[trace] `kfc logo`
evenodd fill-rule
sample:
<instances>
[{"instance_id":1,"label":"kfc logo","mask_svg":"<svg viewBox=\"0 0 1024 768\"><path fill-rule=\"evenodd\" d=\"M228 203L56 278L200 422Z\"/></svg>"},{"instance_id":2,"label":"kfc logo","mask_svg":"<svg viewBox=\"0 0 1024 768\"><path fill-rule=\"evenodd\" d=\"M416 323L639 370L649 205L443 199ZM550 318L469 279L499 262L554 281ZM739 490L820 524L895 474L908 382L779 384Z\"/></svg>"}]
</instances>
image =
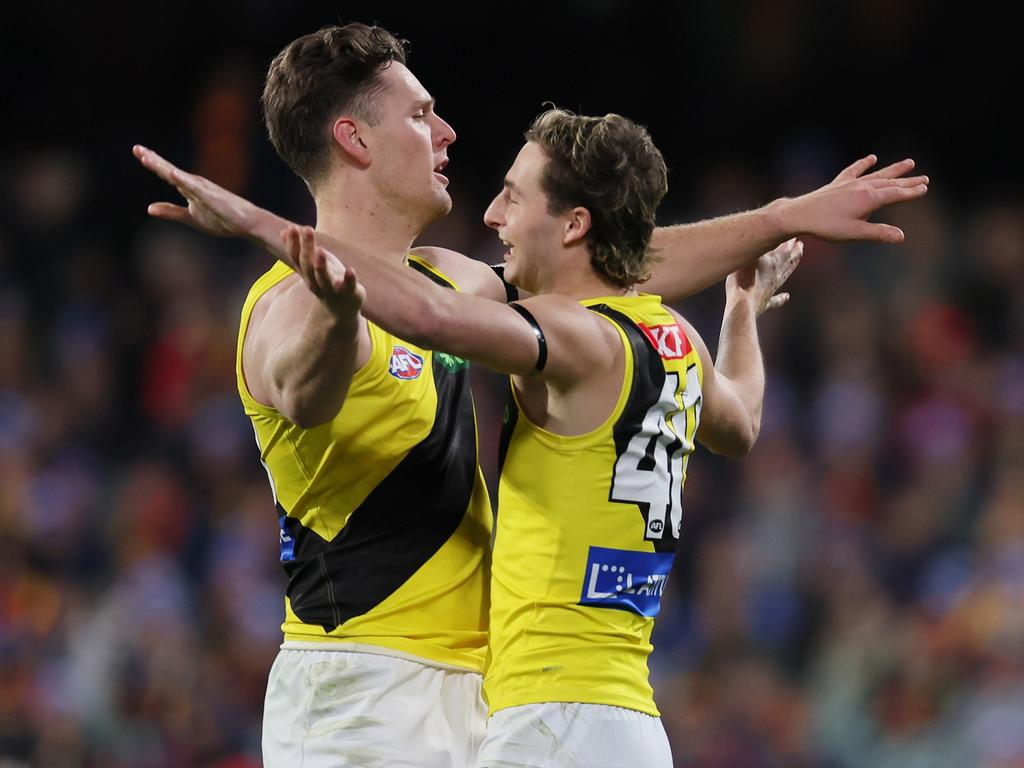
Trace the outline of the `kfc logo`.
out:
<instances>
[{"instance_id":1,"label":"kfc logo","mask_svg":"<svg viewBox=\"0 0 1024 768\"><path fill-rule=\"evenodd\" d=\"M641 330L651 342L662 358L667 360L680 359L686 356L692 349L688 339L681 329L677 324L653 326L649 327L642 324L638 324Z\"/></svg>"}]
</instances>

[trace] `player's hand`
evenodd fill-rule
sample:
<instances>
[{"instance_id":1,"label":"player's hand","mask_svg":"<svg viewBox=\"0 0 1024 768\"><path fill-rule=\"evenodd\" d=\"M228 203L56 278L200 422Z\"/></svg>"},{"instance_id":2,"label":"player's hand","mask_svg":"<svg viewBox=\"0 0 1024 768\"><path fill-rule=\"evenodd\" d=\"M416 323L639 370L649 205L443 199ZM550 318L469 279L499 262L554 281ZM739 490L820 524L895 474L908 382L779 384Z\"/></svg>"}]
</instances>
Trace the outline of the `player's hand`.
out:
<instances>
[{"instance_id":1,"label":"player's hand","mask_svg":"<svg viewBox=\"0 0 1024 768\"><path fill-rule=\"evenodd\" d=\"M790 298L789 293L777 293L799 264L803 251L803 243L795 237L767 253L762 255L755 264L742 268L730 274L726 281L727 298L744 298L752 302L758 317L766 310L783 306Z\"/></svg>"},{"instance_id":2,"label":"player's hand","mask_svg":"<svg viewBox=\"0 0 1024 768\"><path fill-rule=\"evenodd\" d=\"M925 175L906 176L916 167L914 161L909 158L867 174L877 161L876 155L868 155L845 168L827 185L798 197L777 201L786 231L814 235L830 241L862 240L892 243L903 242L904 232L896 226L866 221L872 214L883 207L920 198L928 192L929 178Z\"/></svg>"},{"instance_id":3,"label":"player's hand","mask_svg":"<svg viewBox=\"0 0 1024 768\"><path fill-rule=\"evenodd\" d=\"M290 224L280 232L280 238L307 287L334 316L342 320L354 317L360 310L365 299L365 288L357 279L354 271L347 267L332 253L317 245L314 230L310 227Z\"/></svg>"},{"instance_id":4,"label":"player's hand","mask_svg":"<svg viewBox=\"0 0 1024 768\"><path fill-rule=\"evenodd\" d=\"M168 202L151 203L148 207L148 213L157 218L184 224L207 234L222 237L242 237L270 250L273 255L287 261L287 252L277 235L288 222L240 197L201 176L183 171L155 152L141 145L134 145L133 153L143 166L177 189L187 201L187 205L179 205Z\"/></svg>"}]
</instances>

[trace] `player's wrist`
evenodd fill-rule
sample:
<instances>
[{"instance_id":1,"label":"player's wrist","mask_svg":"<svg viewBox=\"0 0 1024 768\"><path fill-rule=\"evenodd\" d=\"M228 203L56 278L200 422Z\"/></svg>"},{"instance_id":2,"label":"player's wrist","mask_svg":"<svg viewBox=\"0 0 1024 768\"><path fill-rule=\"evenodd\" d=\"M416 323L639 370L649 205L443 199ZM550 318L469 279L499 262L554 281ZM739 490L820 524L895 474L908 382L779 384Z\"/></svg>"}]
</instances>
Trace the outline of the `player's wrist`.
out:
<instances>
[{"instance_id":1,"label":"player's wrist","mask_svg":"<svg viewBox=\"0 0 1024 768\"><path fill-rule=\"evenodd\" d=\"M281 238L281 233L291 222L267 210L254 206L249 225L242 234L251 243L269 252L276 257L283 260L287 260L288 250Z\"/></svg>"},{"instance_id":2,"label":"player's wrist","mask_svg":"<svg viewBox=\"0 0 1024 768\"><path fill-rule=\"evenodd\" d=\"M750 312L757 316L757 308L760 302L760 293L755 287L745 288L733 285L727 288L726 295L725 313L729 314L733 312Z\"/></svg>"},{"instance_id":3,"label":"player's wrist","mask_svg":"<svg viewBox=\"0 0 1024 768\"><path fill-rule=\"evenodd\" d=\"M764 206L761 210L764 222L763 227L768 234L765 239L776 244L802 233L803 229L800 221L799 198L780 197Z\"/></svg>"}]
</instances>

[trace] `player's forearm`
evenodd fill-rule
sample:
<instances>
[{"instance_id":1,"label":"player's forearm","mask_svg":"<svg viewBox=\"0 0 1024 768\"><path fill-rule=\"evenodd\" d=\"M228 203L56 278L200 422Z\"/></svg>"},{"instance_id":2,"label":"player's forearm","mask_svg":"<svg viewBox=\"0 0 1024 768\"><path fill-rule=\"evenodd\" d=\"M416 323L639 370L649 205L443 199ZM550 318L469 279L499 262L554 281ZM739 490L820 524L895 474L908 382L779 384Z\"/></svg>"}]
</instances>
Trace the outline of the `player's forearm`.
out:
<instances>
[{"instance_id":1,"label":"player's forearm","mask_svg":"<svg viewBox=\"0 0 1024 768\"><path fill-rule=\"evenodd\" d=\"M299 427L310 428L325 423L335 417L343 405L354 371L358 340L358 313L341 318L335 316L317 302L311 308L297 334L276 349L267 363L275 407L287 418Z\"/></svg>"},{"instance_id":2,"label":"player's forearm","mask_svg":"<svg viewBox=\"0 0 1024 768\"><path fill-rule=\"evenodd\" d=\"M733 271L748 264L789 236L785 231L784 200L778 200L761 208L689 224L657 228L652 237L652 245L658 256L651 279L643 287L644 291L661 295L668 300L680 299L694 294L722 280Z\"/></svg>"},{"instance_id":3,"label":"player's forearm","mask_svg":"<svg viewBox=\"0 0 1024 768\"><path fill-rule=\"evenodd\" d=\"M460 293L437 285L408 269L395 270L389 283L388 301L370 305L371 287L367 287L368 299L363 311L368 318L386 330L424 348L437 350L475 361L501 373L525 374L533 370L537 359L537 343L531 331L524 332L525 325L519 316L504 304L488 299Z\"/></svg>"},{"instance_id":4,"label":"player's forearm","mask_svg":"<svg viewBox=\"0 0 1024 768\"><path fill-rule=\"evenodd\" d=\"M317 233L318 240L349 268L353 269L367 290L362 309L363 315L388 332L417 345L473 360L500 372L523 373L531 371L536 361L536 341L531 341L530 349L521 349L510 344L510 326L522 332L517 316L502 303L463 293L438 285L423 275L395 261L352 249L328 235Z\"/></svg>"},{"instance_id":5,"label":"player's forearm","mask_svg":"<svg viewBox=\"0 0 1024 768\"><path fill-rule=\"evenodd\" d=\"M758 435L760 428L765 387L765 374L762 355L756 327L757 309L754 302L747 295L731 293L727 298L715 367L716 371L731 382L732 388L742 404L748 418L741 426L741 432L738 438L748 452Z\"/></svg>"}]
</instances>

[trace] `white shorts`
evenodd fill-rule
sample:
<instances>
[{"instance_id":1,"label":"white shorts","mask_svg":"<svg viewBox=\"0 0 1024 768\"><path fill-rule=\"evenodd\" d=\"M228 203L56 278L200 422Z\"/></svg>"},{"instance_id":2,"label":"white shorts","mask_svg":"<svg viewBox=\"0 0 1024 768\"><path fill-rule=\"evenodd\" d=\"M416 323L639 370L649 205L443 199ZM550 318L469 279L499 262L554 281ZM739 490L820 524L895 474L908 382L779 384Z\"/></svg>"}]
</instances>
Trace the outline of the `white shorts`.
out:
<instances>
[{"instance_id":1,"label":"white shorts","mask_svg":"<svg viewBox=\"0 0 1024 768\"><path fill-rule=\"evenodd\" d=\"M621 707L576 703L543 703L512 707L498 711L488 719L487 734L477 760L477 768L672 768L673 764L668 740L660 718Z\"/></svg>"},{"instance_id":2,"label":"white shorts","mask_svg":"<svg viewBox=\"0 0 1024 768\"><path fill-rule=\"evenodd\" d=\"M481 675L399 657L359 651L295 649L282 646L270 672L265 703L262 744L265 768L466 768L474 760L486 728L486 709L481 696Z\"/></svg>"}]
</instances>

